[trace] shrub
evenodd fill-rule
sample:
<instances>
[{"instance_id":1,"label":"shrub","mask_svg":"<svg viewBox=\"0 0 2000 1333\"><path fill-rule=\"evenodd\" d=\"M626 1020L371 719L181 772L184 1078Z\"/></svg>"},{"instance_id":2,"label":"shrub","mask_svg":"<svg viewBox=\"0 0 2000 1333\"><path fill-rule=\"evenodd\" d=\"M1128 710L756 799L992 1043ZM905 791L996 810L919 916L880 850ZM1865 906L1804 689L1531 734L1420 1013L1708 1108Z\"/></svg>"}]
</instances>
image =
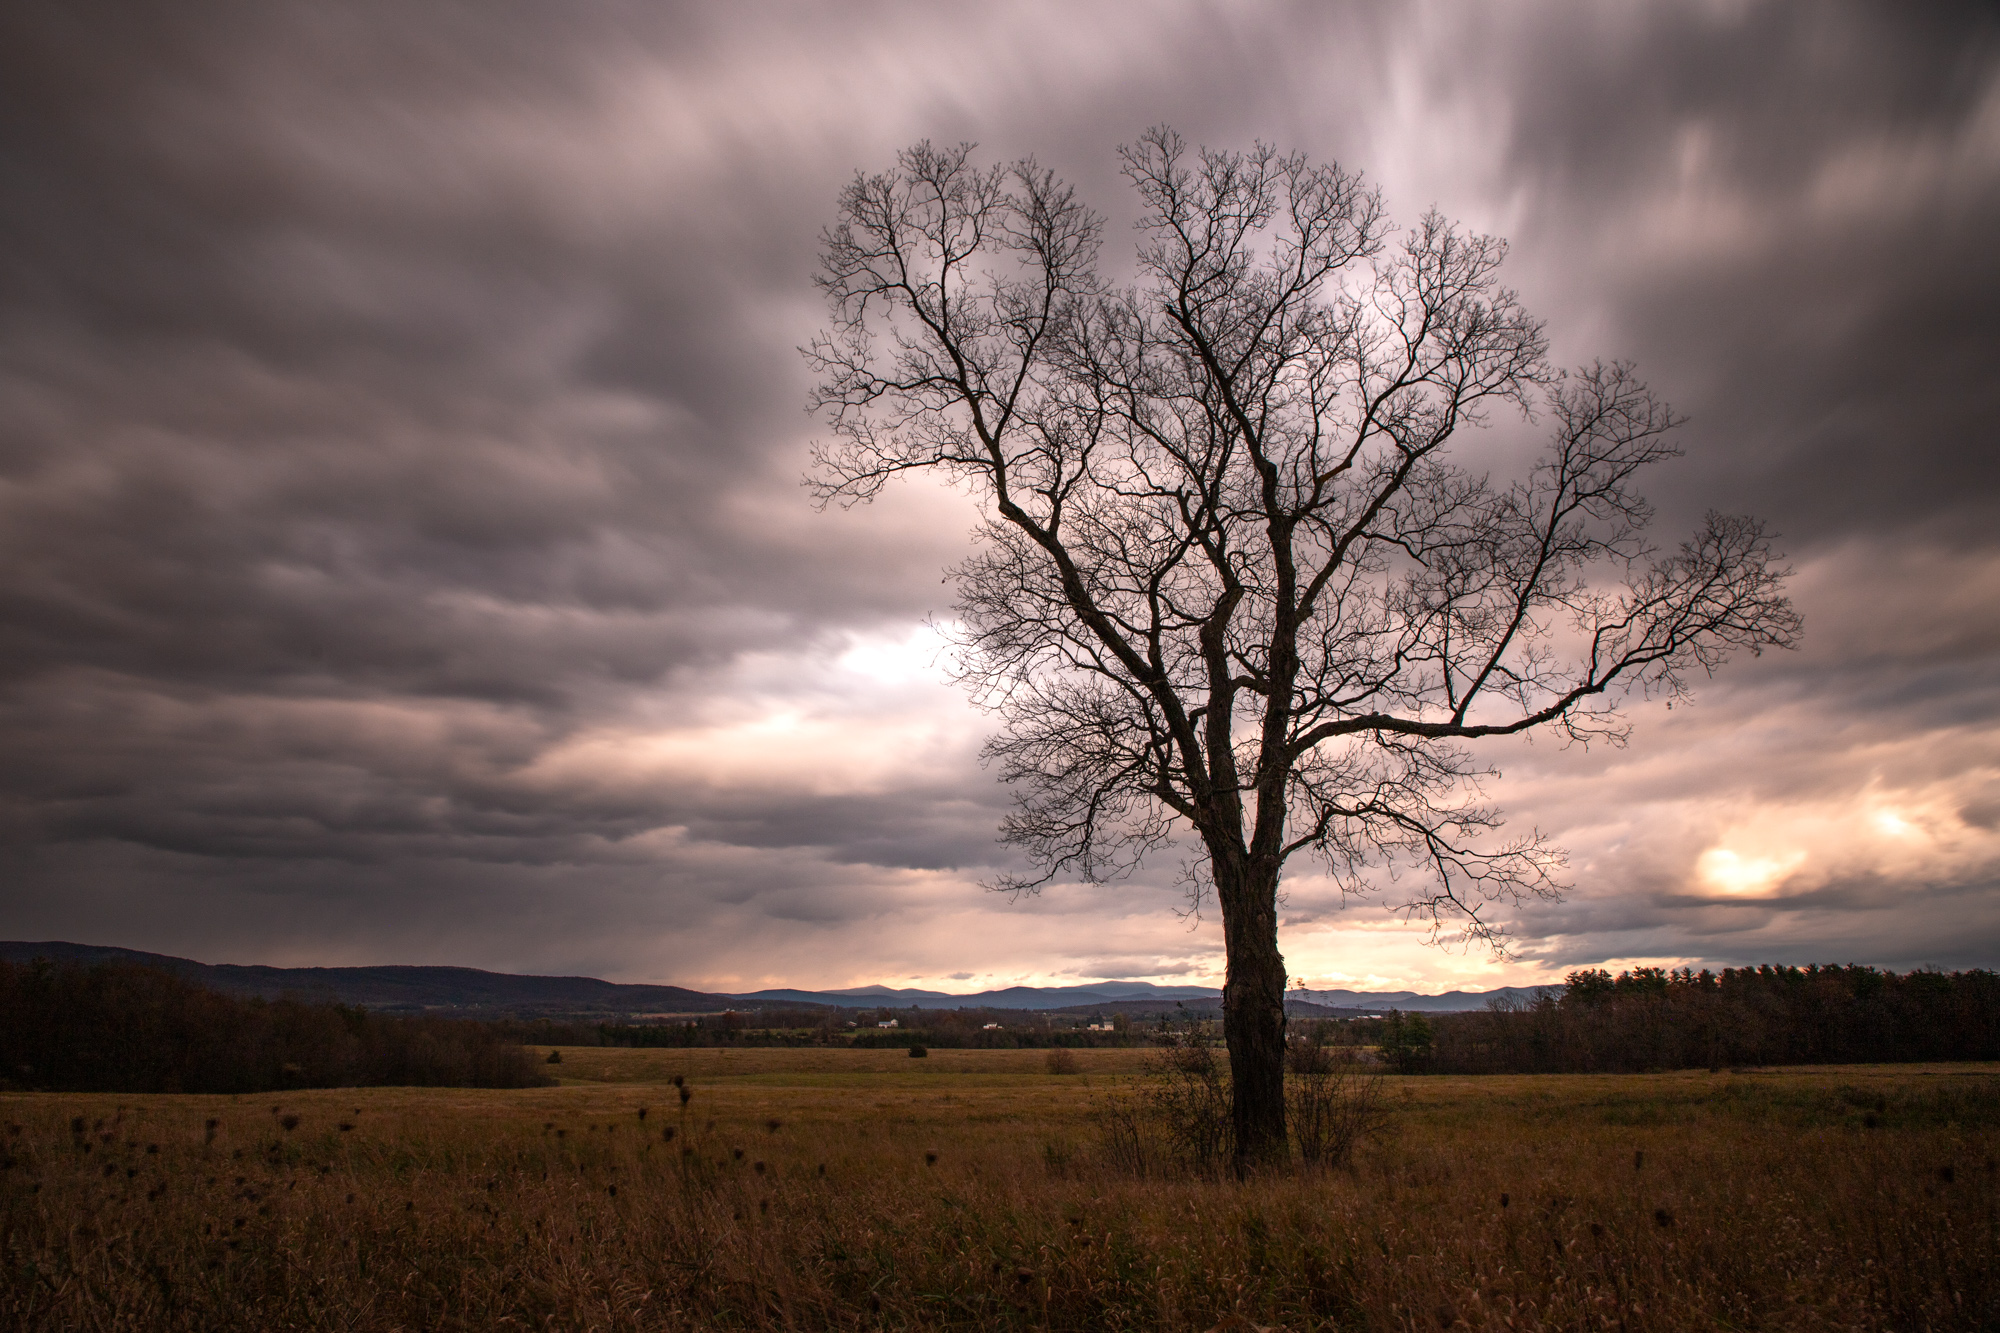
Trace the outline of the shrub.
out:
<instances>
[{"instance_id":1,"label":"shrub","mask_svg":"<svg viewBox=\"0 0 2000 1333\"><path fill-rule=\"evenodd\" d=\"M1074 1053L1067 1048L1056 1047L1050 1049L1045 1056L1045 1065L1048 1073L1055 1075L1066 1075L1079 1073L1080 1065Z\"/></svg>"},{"instance_id":2,"label":"shrub","mask_svg":"<svg viewBox=\"0 0 2000 1333\"><path fill-rule=\"evenodd\" d=\"M1174 1035L1171 1044L1144 1065L1136 1087L1101 1103L1096 1111L1101 1153L1108 1164L1121 1172L1143 1176L1217 1174L1230 1162L1233 1150L1232 1089L1220 1050L1206 1033L1194 1028ZM1323 1027L1287 1049L1287 1121L1301 1163L1312 1168L1346 1164L1358 1143L1383 1129L1389 1114L1379 1070L1352 1048L1328 1046Z\"/></svg>"},{"instance_id":3,"label":"shrub","mask_svg":"<svg viewBox=\"0 0 2000 1333\"><path fill-rule=\"evenodd\" d=\"M1112 1167L1134 1175L1215 1174L1229 1161L1233 1147L1231 1087L1212 1039L1197 1027L1172 1035L1171 1044L1146 1061L1135 1090L1099 1105L1097 1116L1102 1152Z\"/></svg>"},{"instance_id":4,"label":"shrub","mask_svg":"<svg viewBox=\"0 0 2000 1333\"><path fill-rule=\"evenodd\" d=\"M1310 1166L1338 1166L1347 1162L1358 1142L1383 1128L1389 1111L1382 1097L1381 1075L1375 1068L1362 1064L1359 1052L1350 1047L1325 1046L1323 1028L1288 1048L1287 1119L1301 1161Z\"/></svg>"}]
</instances>

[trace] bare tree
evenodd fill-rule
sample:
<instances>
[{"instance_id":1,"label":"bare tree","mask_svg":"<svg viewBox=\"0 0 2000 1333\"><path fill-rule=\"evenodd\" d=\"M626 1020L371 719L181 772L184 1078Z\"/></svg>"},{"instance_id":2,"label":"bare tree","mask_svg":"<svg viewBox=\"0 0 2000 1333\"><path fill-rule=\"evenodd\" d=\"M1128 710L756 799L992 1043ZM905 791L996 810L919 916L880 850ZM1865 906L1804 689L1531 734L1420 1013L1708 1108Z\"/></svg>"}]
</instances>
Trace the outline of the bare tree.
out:
<instances>
[{"instance_id":1,"label":"bare tree","mask_svg":"<svg viewBox=\"0 0 2000 1333\"><path fill-rule=\"evenodd\" d=\"M1220 905L1227 959L1224 1005L1239 1167L1285 1152L1283 964L1276 935L1280 871L1294 854L1311 853L1349 890L1384 866L1422 885L1408 907L1491 939L1482 904L1553 893L1560 855L1534 837L1502 842L1464 742L1548 727L1580 740L1621 738L1620 693L1678 694L1689 671L1713 669L1731 648L1791 644L1799 628L1762 527L1748 518L1713 515L1676 553L1656 553L1641 537L1651 512L1632 487L1638 469L1670 455L1675 416L1621 363L1561 374L1547 365L1542 328L1496 280L1504 243L1458 230L1433 212L1399 234L1357 175L1271 151L1195 152L1164 128L1123 151L1124 169L1144 208L1134 282L1117 286L1098 273L1101 220L1034 162L976 168L968 147L908 149L891 172L854 179L825 238L821 276L833 322L807 349L834 440L816 448L813 484L822 503L868 500L900 472L936 472L974 491L985 513L981 549L958 570L963 676L1004 721L988 750L1019 799L1003 831L1041 870L1025 889L1059 876L1112 878L1186 829L1206 852L1195 864ZM1502 485L1448 457L1454 439L1498 406L1547 420L1553 442L1524 478Z\"/></svg>"}]
</instances>

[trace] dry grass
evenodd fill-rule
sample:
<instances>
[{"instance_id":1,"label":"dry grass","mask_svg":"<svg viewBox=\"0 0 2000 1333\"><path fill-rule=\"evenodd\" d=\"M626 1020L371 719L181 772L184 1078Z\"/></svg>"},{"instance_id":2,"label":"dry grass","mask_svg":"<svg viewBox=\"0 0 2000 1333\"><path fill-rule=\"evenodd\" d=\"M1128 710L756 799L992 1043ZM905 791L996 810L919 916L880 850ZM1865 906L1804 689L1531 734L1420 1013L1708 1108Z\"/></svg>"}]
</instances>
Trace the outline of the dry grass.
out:
<instances>
[{"instance_id":1,"label":"dry grass","mask_svg":"<svg viewBox=\"0 0 2000 1333\"><path fill-rule=\"evenodd\" d=\"M2000 1326L2000 1245L1994 1156L2000 1152L2000 1072L1993 1067L1864 1068L1755 1074L1392 1080L1397 1129L1341 1170L1247 1182L1133 1180L1105 1170L1092 1153L1092 1106L1135 1068L1141 1051L1079 1051L1080 1076L1048 1074L1043 1052L903 1051L642 1051L565 1049L560 1088L516 1091L363 1090L246 1098L5 1095L0 1107L0 1326L25 1329L969 1328L1208 1329L1231 1315L1292 1328L1958 1329ZM695 1091L684 1113L670 1078L678 1073Z\"/></svg>"}]
</instances>

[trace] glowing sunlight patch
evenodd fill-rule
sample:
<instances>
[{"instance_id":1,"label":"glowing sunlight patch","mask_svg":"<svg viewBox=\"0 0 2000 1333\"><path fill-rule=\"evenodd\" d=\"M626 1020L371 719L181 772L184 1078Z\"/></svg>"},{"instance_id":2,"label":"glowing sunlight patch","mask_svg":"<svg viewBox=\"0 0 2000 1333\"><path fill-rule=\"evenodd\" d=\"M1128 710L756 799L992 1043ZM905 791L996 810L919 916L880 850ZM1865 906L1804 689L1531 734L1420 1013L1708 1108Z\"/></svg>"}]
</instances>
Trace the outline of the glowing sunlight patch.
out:
<instances>
[{"instance_id":1,"label":"glowing sunlight patch","mask_svg":"<svg viewBox=\"0 0 2000 1333\"><path fill-rule=\"evenodd\" d=\"M1774 886L1805 860L1805 852L1796 851L1781 857L1746 857L1725 848L1711 848L1701 854L1696 863L1696 872L1700 879L1712 888L1725 893L1739 895L1763 892Z\"/></svg>"},{"instance_id":2,"label":"glowing sunlight patch","mask_svg":"<svg viewBox=\"0 0 2000 1333\"><path fill-rule=\"evenodd\" d=\"M1920 835L1922 831L1914 824L1893 811L1881 810L1872 815L1872 822L1877 832L1890 837L1904 837Z\"/></svg>"},{"instance_id":3,"label":"glowing sunlight patch","mask_svg":"<svg viewBox=\"0 0 2000 1333\"><path fill-rule=\"evenodd\" d=\"M926 626L902 635L856 634L834 663L839 670L880 685L895 685L914 682L926 685L940 684L945 680L951 644L948 635L948 625Z\"/></svg>"}]
</instances>

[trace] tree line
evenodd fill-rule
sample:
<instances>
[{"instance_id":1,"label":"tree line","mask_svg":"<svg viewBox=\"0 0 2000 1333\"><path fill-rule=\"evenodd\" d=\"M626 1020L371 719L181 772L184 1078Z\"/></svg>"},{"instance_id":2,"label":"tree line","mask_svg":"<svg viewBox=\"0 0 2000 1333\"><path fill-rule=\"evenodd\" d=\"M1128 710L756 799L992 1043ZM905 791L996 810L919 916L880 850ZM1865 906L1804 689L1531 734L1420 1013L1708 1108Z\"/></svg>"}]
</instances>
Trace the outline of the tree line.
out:
<instances>
[{"instance_id":1,"label":"tree line","mask_svg":"<svg viewBox=\"0 0 2000 1333\"><path fill-rule=\"evenodd\" d=\"M1351 1025L1348 1039L1380 1045L1400 1068L1445 1073L1607 1073L1764 1065L2000 1059L2000 973L1985 970L1892 972L1864 966L1767 966L1721 970L1636 968L1613 975L1601 968L1571 972L1564 987L1528 1003L1497 1001L1484 1011L1408 1016Z\"/></svg>"},{"instance_id":2,"label":"tree line","mask_svg":"<svg viewBox=\"0 0 2000 1333\"><path fill-rule=\"evenodd\" d=\"M373 1085L523 1087L550 1083L528 1045L654 1046L807 1045L1011 1048L1142 1044L1159 1038L1151 1021L1134 1021L1121 1033L1013 1021L987 1030L982 1013L906 1012L897 1029L850 1029L819 1011L716 1015L670 1024L503 1022L384 1015L344 1005L231 997L151 967L121 962L84 965L0 962L0 1086L69 1091L244 1093L298 1088ZM1984 970L1895 972L1860 966L1762 967L1718 971L1650 968L1577 971L1533 1002L1496 1001L1483 1012L1415 1014L1323 1025L1333 1042L1374 1047L1384 1064L1409 1073L1601 1073L1753 1065L2000 1059L2000 973Z\"/></svg>"},{"instance_id":3,"label":"tree line","mask_svg":"<svg viewBox=\"0 0 2000 1333\"><path fill-rule=\"evenodd\" d=\"M39 959L25 966L0 962L0 1085L42 1090L235 1094L303 1088L377 1085L523 1087L550 1083L524 1048L485 1024L464 1020L379 1015L354 1006L226 996L160 970L123 962L57 965Z\"/></svg>"}]
</instances>

